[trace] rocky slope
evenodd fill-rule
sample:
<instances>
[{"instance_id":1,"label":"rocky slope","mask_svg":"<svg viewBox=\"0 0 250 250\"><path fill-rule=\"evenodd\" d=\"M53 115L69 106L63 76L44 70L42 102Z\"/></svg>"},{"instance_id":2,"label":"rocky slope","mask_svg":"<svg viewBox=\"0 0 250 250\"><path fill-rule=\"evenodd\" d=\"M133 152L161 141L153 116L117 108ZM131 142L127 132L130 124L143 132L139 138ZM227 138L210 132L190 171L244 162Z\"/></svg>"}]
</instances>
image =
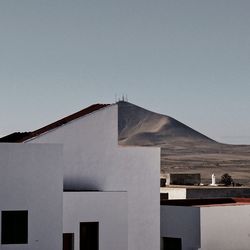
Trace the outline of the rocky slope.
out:
<instances>
[{"instance_id":1,"label":"rocky slope","mask_svg":"<svg viewBox=\"0 0 250 250\"><path fill-rule=\"evenodd\" d=\"M125 145L145 145L149 146L156 145L163 145L172 144L178 142L185 143L183 142L192 143L216 143L216 142L195 130L191 128L171 117L164 115L152 112L127 102L118 102L119 110L119 143Z\"/></svg>"}]
</instances>

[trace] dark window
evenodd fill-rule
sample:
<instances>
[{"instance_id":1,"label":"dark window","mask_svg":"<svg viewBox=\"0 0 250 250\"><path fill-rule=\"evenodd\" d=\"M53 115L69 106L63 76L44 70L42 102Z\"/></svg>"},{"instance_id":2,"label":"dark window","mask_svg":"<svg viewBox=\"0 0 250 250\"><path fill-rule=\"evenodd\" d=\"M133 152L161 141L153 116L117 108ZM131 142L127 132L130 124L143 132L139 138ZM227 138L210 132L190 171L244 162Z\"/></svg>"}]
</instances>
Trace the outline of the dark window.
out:
<instances>
[{"instance_id":1,"label":"dark window","mask_svg":"<svg viewBox=\"0 0 250 250\"><path fill-rule=\"evenodd\" d=\"M99 248L99 223L97 222L81 222L80 225L80 250L98 250Z\"/></svg>"},{"instance_id":2,"label":"dark window","mask_svg":"<svg viewBox=\"0 0 250 250\"><path fill-rule=\"evenodd\" d=\"M72 233L64 233L63 236L63 250L73 250L74 248L74 234Z\"/></svg>"},{"instance_id":3,"label":"dark window","mask_svg":"<svg viewBox=\"0 0 250 250\"><path fill-rule=\"evenodd\" d=\"M1 216L1 244L27 244L28 242L28 211L2 211Z\"/></svg>"},{"instance_id":4,"label":"dark window","mask_svg":"<svg viewBox=\"0 0 250 250\"><path fill-rule=\"evenodd\" d=\"M182 250L182 242L181 238L177 238L163 237L162 240L163 247L161 248L164 250Z\"/></svg>"},{"instance_id":5,"label":"dark window","mask_svg":"<svg viewBox=\"0 0 250 250\"><path fill-rule=\"evenodd\" d=\"M160 193L160 201L168 200L169 198L169 194L167 193Z\"/></svg>"}]
</instances>

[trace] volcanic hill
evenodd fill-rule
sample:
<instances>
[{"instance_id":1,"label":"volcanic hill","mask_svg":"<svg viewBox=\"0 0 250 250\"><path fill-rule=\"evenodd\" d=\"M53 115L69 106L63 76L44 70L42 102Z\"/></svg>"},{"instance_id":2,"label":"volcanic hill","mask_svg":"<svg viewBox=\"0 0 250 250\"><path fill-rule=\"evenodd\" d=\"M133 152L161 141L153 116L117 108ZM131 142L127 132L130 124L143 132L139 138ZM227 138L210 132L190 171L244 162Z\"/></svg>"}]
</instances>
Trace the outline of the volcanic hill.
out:
<instances>
[{"instance_id":1,"label":"volcanic hill","mask_svg":"<svg viewBox=\"0 0 250 250\"><path fill-rule=\"evenodd\" d=\"M119 113L118 111L119 120L118 124L119 140L119 145L161 146L161 174L163 175L168 172L176 172L201 173L203 182L209 183L212 173L216 173L217 179L224 173L229 173L235 181L244 184L250 184L250 145L233 145L220 143L215 141L169 116L164 115L152 112L130 103L121 101L118 104Z\"/></svg>"}]
</instances>

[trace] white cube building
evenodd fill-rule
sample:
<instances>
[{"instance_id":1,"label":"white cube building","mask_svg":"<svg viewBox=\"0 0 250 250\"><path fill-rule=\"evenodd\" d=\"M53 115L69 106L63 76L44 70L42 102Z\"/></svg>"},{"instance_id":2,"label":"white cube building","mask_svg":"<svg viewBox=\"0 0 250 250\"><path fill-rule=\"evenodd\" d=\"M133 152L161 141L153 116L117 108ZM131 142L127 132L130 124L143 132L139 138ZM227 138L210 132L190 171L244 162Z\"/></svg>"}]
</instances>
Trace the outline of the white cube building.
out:
<instances>
[{"instance_id":1,"label":"white cube building","mask_svg":"<svg viewBox=\"0 0 250 250\"><path fill-rule=\"evenodd\" d=\"M161 249L190 250L248 250L250 245L250 224L248 219L250 216L250 199L238 198L221 198L219 199L202 199L180 200L168 200L162 201L161 208Z\"/></svg>"}]
</instances>

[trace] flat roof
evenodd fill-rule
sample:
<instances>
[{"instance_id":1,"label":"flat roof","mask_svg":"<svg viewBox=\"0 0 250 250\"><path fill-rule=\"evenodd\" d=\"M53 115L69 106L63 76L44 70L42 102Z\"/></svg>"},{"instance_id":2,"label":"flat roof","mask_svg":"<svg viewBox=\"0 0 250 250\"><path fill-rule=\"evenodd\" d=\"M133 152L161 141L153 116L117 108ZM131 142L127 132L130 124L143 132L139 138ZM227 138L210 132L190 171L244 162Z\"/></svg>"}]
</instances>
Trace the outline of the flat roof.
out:
<instances>
[{"instance_id":1,"label":"flat roof","mask_svg":"<svg viewBox=\"0 0 250 250\"><path fill-rule=\"evenodd\" d=\"M172 206L191 206L195 207L214 206L226 206L245 205L250 205L250 198L214 198L212 199L185 199L169 200L161 199L161 205Z\"/></svg>"}]
</instances>

